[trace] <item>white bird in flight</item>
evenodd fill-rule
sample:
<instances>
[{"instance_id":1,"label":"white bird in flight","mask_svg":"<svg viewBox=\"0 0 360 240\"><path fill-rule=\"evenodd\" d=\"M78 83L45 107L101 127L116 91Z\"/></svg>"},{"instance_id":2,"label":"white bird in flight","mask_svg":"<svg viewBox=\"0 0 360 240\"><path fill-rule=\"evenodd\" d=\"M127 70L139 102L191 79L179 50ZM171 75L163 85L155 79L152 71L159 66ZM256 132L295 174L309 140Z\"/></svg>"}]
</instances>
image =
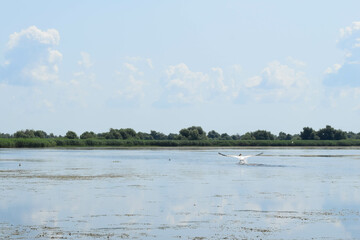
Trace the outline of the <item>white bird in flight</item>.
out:
<instances>
[{"instance_id":1,"label":"white bird in flight","mask_svg":"<svg viewBox=\"0 0 360 240\"><path fill-rule=\"evenodd\" d=\"M223 154L219 152L218 153L219 155L227 157L231 157L235 158L239 160L239 164L247 164L247 158L255 156L259 156L260 155L264 153L262 151L261 153L254 155L247 155L243 156L242 154L236 155L229 155Z\"/></svg>"}]
</instances>

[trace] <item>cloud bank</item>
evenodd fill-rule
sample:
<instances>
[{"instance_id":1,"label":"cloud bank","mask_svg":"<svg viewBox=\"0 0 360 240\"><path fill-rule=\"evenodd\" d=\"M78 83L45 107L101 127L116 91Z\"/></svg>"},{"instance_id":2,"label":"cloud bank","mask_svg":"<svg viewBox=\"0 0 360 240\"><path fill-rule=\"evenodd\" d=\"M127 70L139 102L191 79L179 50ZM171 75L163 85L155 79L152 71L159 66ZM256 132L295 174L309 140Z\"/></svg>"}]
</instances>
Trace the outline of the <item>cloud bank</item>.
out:
<instances>
[{"instance_id":1,"label":"cloud bank","mask_svg":"<svg viewBox=\"0 0 360 240\"><path fill-rule=\"evenodd\" d=\"M340 30L339 38L337 43L339 48L344 51L344 58L343 63L336 63L332 66L326 69L325 72L326 76L324 82L325 85L331 87L360 87L360 22L353 22L352 25L346 27L341 29Z\"/></svg>"},{"instance_id":2,"label":"cloud bank","mask_svg":"<svg viewBox=\"0 0 360 240\"><path fill-rule=\"evenodd\" d=\"M40 30L35 25L28 28L12 34L9 37L5 54L5 65L1 67L0 73L1 79L0 81L10 84L33 84L37 82L46 82L58 80L59 67L62 61L62 53L55 48L59 43L60 39L60 35L56 29L49 29L45 31Z\"/></svg>"},{"instance_id":3,"label":"cloud bank","mask_svg":"<svg viewBox=\"0 0 360 240\"><path fill-rule=\"evenodd\" d=\"M55 29L49 29L45 31L43 31L39 29L35 26L30 26L29 28L21 30L20 32L16 32L10 35L9 38L7 45L7 48L10 50L17 46L25 39L32 41L38 42L42 44L49 45L58 45L60 40L60 36L58 31Z\"/></svg>"}]
</instances>

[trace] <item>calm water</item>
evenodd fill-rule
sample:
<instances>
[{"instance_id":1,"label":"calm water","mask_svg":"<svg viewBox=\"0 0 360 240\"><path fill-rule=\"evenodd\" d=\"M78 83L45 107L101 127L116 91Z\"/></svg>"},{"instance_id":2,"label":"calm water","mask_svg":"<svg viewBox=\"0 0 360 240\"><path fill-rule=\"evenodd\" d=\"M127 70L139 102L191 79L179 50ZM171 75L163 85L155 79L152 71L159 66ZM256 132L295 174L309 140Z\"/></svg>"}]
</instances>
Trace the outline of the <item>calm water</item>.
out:
<instances>
[{"instance_id":1,"label":"calm water","mask_svg":"<svg viewBox=\"0 0 360 240\"><path fill-rule=\"evenodd\" d=\"M360 239L360 149L265 149L181 150L36 150L0 149L0 239L121 239L311 239ZM251 165L238 165L236 159L223 157L217 154L219 151L228 154L254 154L264 151L264 155L248 159Z\"/></svg>"}]
</instances>

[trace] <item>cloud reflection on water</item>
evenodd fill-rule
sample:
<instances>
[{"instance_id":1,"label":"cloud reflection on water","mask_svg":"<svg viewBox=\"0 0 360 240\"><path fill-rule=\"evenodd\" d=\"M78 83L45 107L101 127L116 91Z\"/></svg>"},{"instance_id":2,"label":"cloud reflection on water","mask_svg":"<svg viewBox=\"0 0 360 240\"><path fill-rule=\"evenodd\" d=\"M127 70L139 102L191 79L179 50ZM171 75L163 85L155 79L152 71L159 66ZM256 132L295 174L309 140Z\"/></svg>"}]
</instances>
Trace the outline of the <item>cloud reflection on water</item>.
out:
<instances>
[{"instance_id":1,"label":"cloud reflection on water","mask_svg":"<svg viewBox=\"0 0 360 240\"><path fill-rule=\"evenodd\" d=\"M265 149L266 154L251 161L250 165L239 165L235 162L218 157L215 150L194 151L148 150L133 151L129 150L110 151L102 150L85 151L69 150L32 150L24 151L14 150L2 151L0 157L0 179L5 184L1 187L4 193L0 199L0 224L13 224L22 229L39 234L45 232L44 227L55 228L65 234L78 232L77 238L85 239L95 233L120 237L125 233L131 238L137 237L148 238L171 238L175 236L202 237L228 237L233 234L236 238L263 236L269 238L299 238L316 237L341 238L360 237L360 229L358 225L360 218L360 183L358 169L360 162L352 157L359 154L360 150L341 150L331 151L336 157L324 157L330 151L291 149L275 150ZM20 159L24 162L22 172L12 172L17 166L15 159ZM58 177L67 175L78 176L89 176L67 179ZM0 237L7 236L11 232L1 232ZM305 155L311 155L319 157L302 157Z\"/></svg>"}]
</instances>

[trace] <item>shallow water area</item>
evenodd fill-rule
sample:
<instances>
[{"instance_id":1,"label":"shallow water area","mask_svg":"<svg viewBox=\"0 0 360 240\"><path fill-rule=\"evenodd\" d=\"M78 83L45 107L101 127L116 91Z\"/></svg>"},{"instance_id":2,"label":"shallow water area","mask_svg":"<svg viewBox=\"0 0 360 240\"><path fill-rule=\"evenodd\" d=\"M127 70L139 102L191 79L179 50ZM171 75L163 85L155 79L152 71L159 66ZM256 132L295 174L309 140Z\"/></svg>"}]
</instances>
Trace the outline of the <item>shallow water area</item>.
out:
<instances>
[{"instance_id":1,"label":"shallow water area","mask_svg":"<svg viewBox=\"0 0 360 240\"><path fill-rule=\"evenodd\" d=\"M207 239L360 239L360 149L232 149L180 150L107 150L21 149L0 149L0 239ZM247 165L238 164L237 159L220 156L218 152L229 154L255 154L263 152L260 156L249 158Z\"/></svg>"}]
</instances>

